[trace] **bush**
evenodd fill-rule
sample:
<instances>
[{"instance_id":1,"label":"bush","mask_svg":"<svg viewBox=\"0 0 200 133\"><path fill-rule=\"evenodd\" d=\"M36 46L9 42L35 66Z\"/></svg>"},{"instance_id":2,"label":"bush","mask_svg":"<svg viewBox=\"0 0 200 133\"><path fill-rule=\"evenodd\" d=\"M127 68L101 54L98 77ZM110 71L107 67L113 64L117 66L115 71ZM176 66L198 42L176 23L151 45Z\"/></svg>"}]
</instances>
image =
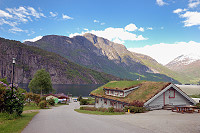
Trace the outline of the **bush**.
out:
<instances>
[{"instance_id":1,"label":"bush","mask_svg":"<svg viewBox=\"0 0 200 133\"><path fill-rule=\"evenodd\" d=\"M80 110L86 110L93 111L97 111L98 109L94 107L80 107Z\"/></svg>"},{"instance_id":2,"label":"bush","mask_svg":"<svg viewBox=\"0 0 200 133\"><path fill-rule=\"evenodd\" d=\"M104 112L108 112L108 109L106 108L98 108L98 111Z\"/></svg>"},{"instance_id":3,"label":"bush","mask_svg":"<svg viewBox=\"0 0 200 133\"><path fill-rule=\"evenodd\" d=\"M47 100L47 103L52 106L55 106L55 102L53 98L51 98Z\"/></svg>"},{"instance_id":4,"label":"bush","mask_svg":"<svg viewBox=\"0 0 200 133\"><path fill-rule=\"evenodd\" d=\"M40 101L38 106L42 109L46 108L47 106L47 102L45 100L41 100L43 101Z\"/></svg>"},{"instance_id":5,"label":"bush","mask_svg":"<svg viewBox=\"0 0 200 133\"><path fill-rule=\"evenodd\" d=\"M80 95L77 100L80 101L83 99L81 95Z\"/></svg>"},{"instance_id":6,"label":"bush","mask_svg":"<svg viewBox=\"0 0 200 133\"><path fill-rule=\"evenodd\" d=\"M115 107L114 112L124 112L124 110L122 109L116 109Z\"/></svg>"},{"instance_id":7,"label":"bush","mask_svg":"<svg viewBox=\"0 0 200 133\"><path fill-rule=\"evenodd\" d=\"M109 107L108 110L108 112L114 112L114 107Z\"/></svg>"},{"instance_id":8,"label":"bush","mask_svg":"<svg viewBox=\"0 0 200 133\"><path fill-rule=\"evenodd\" d=\"M130 106L141 107L145 106L144 105L144 103L139 101L132 101L134 102L130 103Z\"/></svg>"},{"instance_id":9,"label":"bush","mask_svg":"<svg viewBox=\"0 0 200 133\"><path fill-rule=\"evenodd\" d=\"M196 105L198 110L199 108L200 110L200 103L198 103Z\"/></svg>"},{"instance_id":10,"label":"bush","mask_svg":"<svg viewBox=\"0 0 200 133\"><path fill-rule=\"evenodd\" d=\"M0 82L0 111L2 112L6 112L11 114L15 114L14 113L19 116L23 111L24 104L25 102L25 98L24 94L25 90L24 90L20 88L19 89L17 84L13 84L13 96L12 93L12 88L11 90L12 85L9 85L9 86L1 81Z\"/></svg>"},{"instance_id":11,"label":"bush","mask_svg":"<svg viewBox=\"0 0 200 133\"><path fill-rule=\"evenodd\" d=\"M88 99L81 99L80 101L80 105L88 105L89 104L87 100Z\"/></svg>"},{"instance_id":12,"label":"bush","mask_svg":"<svg viewBox=\"0 0 200 133\"><path fill-rule=\"evenodd\" d=\"M46 98L47 97L43 96L39 99L42 101L42 100L46 100Z\"/></svg>"},{"instance_id":13,"label":"bush","mask_svg":"<svg viewBox=\"0 0 200 133\"><path fill-rule=\"evenodd\" d=\"M147 111L145 107L140 107L130 106L126 106L124 109L125 112L128 112L128 109L130 109L130 112L133 113L145 113L143 112Z\"/></svg>"}]
</instances>

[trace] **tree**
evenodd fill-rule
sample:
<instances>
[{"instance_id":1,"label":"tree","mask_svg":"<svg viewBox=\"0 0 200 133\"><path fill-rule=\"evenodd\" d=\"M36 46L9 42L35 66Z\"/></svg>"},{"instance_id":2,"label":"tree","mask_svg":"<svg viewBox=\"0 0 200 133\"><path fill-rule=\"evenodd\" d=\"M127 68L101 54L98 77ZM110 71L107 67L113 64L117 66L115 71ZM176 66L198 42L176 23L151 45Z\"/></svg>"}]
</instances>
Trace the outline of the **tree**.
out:
<instances>
[{"instance_id":1,"label":"tree","mask_svg":"<svg viewBox=\"0 0 200 133\"><path fill-rule=\"evenodd\" d=\"M42 93L48 93L53 91L51 80L50 74L44 69L40 69L42 70L39 70L35 73L33 78L30 82L28 86L32 92L36 93L40 93L42 96Z\"/></svg>"}]
</instances>

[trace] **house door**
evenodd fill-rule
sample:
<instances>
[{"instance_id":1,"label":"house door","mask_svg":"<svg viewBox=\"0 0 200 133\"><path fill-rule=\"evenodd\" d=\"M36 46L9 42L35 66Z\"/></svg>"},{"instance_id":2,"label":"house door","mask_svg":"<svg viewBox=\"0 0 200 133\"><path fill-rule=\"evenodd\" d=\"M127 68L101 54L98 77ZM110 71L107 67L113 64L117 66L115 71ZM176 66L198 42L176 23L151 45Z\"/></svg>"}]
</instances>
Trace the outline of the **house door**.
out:
<instances>
[{"instance_id":1,"label":"house door","mask_svg":"<svg viewBox=\"0 0 200 133\"><path fill-rule=\"evenodd\" d=\"M165 91L167 92L164 92L163 97L164 95L164 105L169 105L169 90Z\"/></svg>"}]
</instances>

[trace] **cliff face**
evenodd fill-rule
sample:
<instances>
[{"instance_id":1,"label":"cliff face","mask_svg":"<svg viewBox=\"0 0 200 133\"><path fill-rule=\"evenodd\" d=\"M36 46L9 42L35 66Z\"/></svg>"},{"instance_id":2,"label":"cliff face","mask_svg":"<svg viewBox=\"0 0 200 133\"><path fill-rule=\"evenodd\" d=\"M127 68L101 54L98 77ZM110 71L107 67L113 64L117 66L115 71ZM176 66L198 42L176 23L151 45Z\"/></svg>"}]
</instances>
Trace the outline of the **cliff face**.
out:
<instances>
[{"instance_id":1,"label":"cliff face","mask_svg":"<svg viewBox=\"0 0 200 133\"><path fill-rule=\"evenodd\" d=\"M158 72L157 73L151 68L145 65L139 57L134 55L132 52L128 51L124 45L119 44L115 43L103 38L95 36L95 35L87 33L82 36L76 36L71 38L64 36L51 35L45 36L41 39L35 42L23 42L26 44L38 47L46 50L52 52L56 53L78 64L98 71L107 73L123 78L135 80L139 78L144 80L163 81L171 81L171 78L165 75ZM174 80L176 83L178 81Z\"/></svg>"},{"instance_id":2,"label":"cliff face","mask_svg":"<svg viewBox=\"0 0 200 133\"><path fill-rule=\"evenodd\" d=\"M53 84L102 84L107 82L111 80L118 80L120 79L111 75L96 71L83 67L71 62L68 60L54 53L48 52L44 50L31 46L26 45L21 43L17 41L8 40L3 38L0 38L0 78L7 77L10 83L12 72L12 58L16 58L15 73L14 82L17 83L28 83L32 78L35 72L40 69L45 68L50 74L52 81Z\"/></svg>"}]
</instances>

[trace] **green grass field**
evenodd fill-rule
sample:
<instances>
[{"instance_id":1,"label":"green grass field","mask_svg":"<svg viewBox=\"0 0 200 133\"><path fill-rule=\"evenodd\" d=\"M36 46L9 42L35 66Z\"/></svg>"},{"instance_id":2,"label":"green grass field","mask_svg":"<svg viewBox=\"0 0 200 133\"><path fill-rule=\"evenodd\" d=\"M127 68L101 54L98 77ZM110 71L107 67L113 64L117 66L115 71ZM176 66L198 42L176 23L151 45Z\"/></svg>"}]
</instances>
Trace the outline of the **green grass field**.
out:
<instances>
[{"instance_id":1,"label":"green grass field","mask_svg":"<svg viewBox=\"0 0 200 133\"><path fill-rule=\"evenodd\" d=\"M5 113L0 113L0 132L3 133L18 133L22 132L22 131L28 124L30 120L31 122L31 119L39 112L35 112L31 113L21 114L23 115L16 118L9 120Z\"/></svg>"}]
</instances>

